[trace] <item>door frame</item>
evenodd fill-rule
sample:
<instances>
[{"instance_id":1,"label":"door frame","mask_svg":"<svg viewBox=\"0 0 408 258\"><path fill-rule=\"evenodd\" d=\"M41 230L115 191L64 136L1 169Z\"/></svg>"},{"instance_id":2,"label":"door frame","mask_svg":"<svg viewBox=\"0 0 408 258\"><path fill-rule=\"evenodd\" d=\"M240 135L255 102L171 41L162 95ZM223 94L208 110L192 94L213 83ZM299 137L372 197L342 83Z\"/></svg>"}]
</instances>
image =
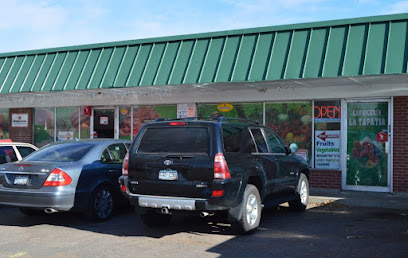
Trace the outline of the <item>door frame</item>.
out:
<instances>
[{"instance_id":1,"label":"door frame","mask_svg":"<svg viewBox=\"0 0 408 258\"><path fill-rule=\"evenodd\" d=\"M94 120L95 116L94 114L94 110L101 110L105 109L114 110L114 138L112 139L119 139L119 106L100 106L94 107L93 105L90 121L90 138L93 139L94 137L93 133L94 131Z\"/></svg>"},{"instance_id":2,"label":"door frame","mask_svg":"<svg viewBox=\"0 0 408 258\"><path fill-rule=\"evenodd\" d=\"M393 175L392 171L393 165L393 98L377 98L375 99L342 99L341 106L342 117L341 118L341 157L342 179L342 189L345 190L363 191L380 192L392 192L393 186ZM358 103L358 102L362 103L375 102L384 102L388 103L388 134L389 139L387 149L388 147L388 155L387 178L388 178L386 187L372 186L355 186L346 184L347 170L347 124L348 120L347 115L347 104L350 103Z\"/></svg>"}]
</instances>

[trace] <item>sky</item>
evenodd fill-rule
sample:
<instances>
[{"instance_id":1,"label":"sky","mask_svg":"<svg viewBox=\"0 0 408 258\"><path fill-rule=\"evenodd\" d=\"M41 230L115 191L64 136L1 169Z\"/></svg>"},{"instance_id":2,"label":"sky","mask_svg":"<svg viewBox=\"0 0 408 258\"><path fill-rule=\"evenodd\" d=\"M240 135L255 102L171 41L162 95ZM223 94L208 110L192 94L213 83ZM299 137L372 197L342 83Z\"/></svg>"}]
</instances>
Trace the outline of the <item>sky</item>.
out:
<instances>
[{"instance_id":1,"label":"sky","mask_svg":"<svg viewBox=\"0 0 408 258\"><path fill-rule=\"evenodd\" d=\"M16 52L20 51L121 41L198 33L290 24L370 16L382 15L408 12L408 1L400 0L149 0L16 0L0 0L0 53Z\"/></svg>"}]
</instances>

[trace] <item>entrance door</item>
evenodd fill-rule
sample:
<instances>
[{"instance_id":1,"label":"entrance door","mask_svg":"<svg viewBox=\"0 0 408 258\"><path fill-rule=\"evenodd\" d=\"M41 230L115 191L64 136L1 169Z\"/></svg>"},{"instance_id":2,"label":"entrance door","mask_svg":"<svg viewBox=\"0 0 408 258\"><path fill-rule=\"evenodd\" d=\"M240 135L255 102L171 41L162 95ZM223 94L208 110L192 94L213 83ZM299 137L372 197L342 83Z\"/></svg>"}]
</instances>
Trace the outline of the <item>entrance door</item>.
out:
<instances>
[{"instance_id":1,"label":"entrance door","mask_svg":"<svg viewBox=\"0 0 408 258\"><path fill-rule=\"evenodd\" d=\"M355 190L370 191L387 192L391 191L390 182L391 175L390 170L390 118L390 100L383 101L372 101L346 102L346 135L345 139L346 153L346 172L343 171L343 185L346 190Z\"/></svg>"},{"instance_id":2,"label":"entrance door","mask_svg":"<svg viewBox=\"0 0 408 258\"><path fill-rule=\"evenodd\" d=\"M93 132L94 130L93 138L115 138L115 129L114 131L115 125L115 111L112 107L112 109L94 109L93 118L94 116L93 125Z\"/></svg>"}]
</instances>

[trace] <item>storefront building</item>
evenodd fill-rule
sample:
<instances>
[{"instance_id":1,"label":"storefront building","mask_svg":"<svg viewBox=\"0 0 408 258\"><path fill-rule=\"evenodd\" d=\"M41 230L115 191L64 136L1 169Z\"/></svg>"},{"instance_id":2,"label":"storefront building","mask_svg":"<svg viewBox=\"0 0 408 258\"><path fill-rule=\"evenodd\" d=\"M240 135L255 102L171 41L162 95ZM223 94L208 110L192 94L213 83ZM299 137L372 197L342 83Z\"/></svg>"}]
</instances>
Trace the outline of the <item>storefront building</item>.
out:
<instances>
[{"instance_id":1,"label":"storefront building","mask_svg":"<svg viewBox=\"0 0 408 258\"><path fill-rule=\"evenodd\" d=\"M345 190L388 192L408 192L408 167L405 157L408 150L408 14L393 15L209 33L79 46L0 54L0 137L42 145L54 141L88 138L132 138L144 123L162 117L208 116L218 111L226 116L256 120L274 128L288 144L296 142L300 148L298 155L307 160L311 168L311 187Z\"/></svg>"}]
</instances>

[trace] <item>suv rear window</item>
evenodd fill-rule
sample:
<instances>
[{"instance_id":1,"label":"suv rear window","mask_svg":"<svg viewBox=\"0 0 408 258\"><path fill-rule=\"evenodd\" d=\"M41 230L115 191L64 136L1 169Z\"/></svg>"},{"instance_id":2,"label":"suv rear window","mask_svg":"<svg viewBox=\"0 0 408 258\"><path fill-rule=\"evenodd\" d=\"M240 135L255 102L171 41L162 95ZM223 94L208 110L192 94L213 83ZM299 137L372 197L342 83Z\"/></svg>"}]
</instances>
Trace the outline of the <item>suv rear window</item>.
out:
<instances>
[{"instance_id":1,"label":"suv rear window","mask_svg":"<svg viewBox=\"0 0 408 258\"><path fill-rule=\"evenodd\" d=\"M223 126L223 131L222 129L223 134L223 138L224 148L225 152L239 152L240 150L241 141L243 134L243 129L242 127L234 126Z\"/></svg>"},{"instance_id":2,"label":"suv rear window","mask_svg":"<svg viewBox=\"0 0 408 258\"><path fill-rule=\"evenodd\" d=\"M208 129L205 127L163 127L161 128L148 128L144 134L139 145L138 152L149 153L189 153L209 154L209 140Z\"/></svg>"}]
</instances>

